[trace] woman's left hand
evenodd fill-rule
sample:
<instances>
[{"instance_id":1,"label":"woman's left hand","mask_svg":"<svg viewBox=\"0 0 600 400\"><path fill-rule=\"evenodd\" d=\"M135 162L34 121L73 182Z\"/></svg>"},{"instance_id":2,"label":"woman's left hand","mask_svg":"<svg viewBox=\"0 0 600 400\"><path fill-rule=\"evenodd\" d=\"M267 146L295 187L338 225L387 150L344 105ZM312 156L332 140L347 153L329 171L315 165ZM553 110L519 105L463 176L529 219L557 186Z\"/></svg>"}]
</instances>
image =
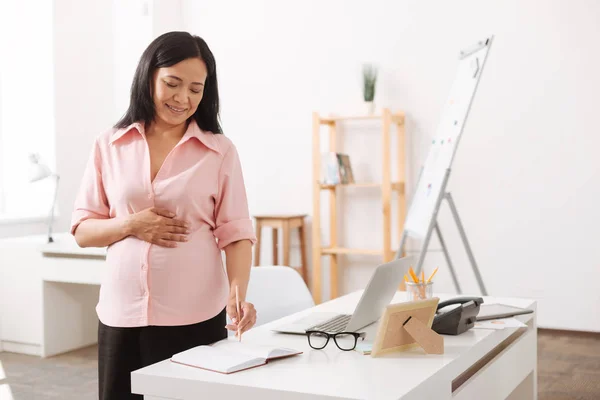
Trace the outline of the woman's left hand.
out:
<instances>
[{"instance_id":1,"label":"woman's left hand","mask_svg":"<svg viewBox=\"0 0 600 400\"><path fill-rule=\"evenodd\" d=\"M226 328L233 331L236 331L236 337L238 334L238 327L240 333L243 333L251 328L256 322L256 316L257 314L253 304L248 302L242 301L240 303L240 317L237 313L237 307L235 298L229 300L226 311L233 323L226 325Z\"/></svg>"}]
</instances>

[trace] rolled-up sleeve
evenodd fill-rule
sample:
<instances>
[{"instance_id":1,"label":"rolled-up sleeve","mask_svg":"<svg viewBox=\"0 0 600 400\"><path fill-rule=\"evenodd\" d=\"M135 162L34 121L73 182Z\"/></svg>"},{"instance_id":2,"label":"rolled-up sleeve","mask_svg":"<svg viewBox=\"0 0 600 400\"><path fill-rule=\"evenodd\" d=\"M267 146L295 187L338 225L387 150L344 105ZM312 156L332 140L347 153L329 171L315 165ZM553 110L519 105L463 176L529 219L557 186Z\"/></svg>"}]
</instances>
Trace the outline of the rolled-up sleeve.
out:
<instances>
[{"instance_id":1,"label":"rolled-up sleeve","mask_svg":"<svg viewBox=\"0 0 600 400\"><path fill-rule=\"evenodd\" d=\"M80 223L88 219L106 219L110 217L109 213L110 209L108 203L102 180L101 168L102 164L102 159L97 140L96 140L86 166L80 186L75 202L71 220L71 227L70 231L73 235Z\"/></svg>"},{"instance_id":2,"label":"rolled-up sleeve","mask_svg":"<svg viewBox=\"0 0 600 400\"><path fill-rule=\"evenodd\" d=\"M216 201L215 216L216 225L214 234L218 241L218 247L222 249L231 243L245 239L252 241L253 246L256 241L256 237L253 229L253 225L249 215L246 191L242 171L241 164L237 150L233 143L224 156L219 175L219 189Z\"/></svg>"}]
</instances>

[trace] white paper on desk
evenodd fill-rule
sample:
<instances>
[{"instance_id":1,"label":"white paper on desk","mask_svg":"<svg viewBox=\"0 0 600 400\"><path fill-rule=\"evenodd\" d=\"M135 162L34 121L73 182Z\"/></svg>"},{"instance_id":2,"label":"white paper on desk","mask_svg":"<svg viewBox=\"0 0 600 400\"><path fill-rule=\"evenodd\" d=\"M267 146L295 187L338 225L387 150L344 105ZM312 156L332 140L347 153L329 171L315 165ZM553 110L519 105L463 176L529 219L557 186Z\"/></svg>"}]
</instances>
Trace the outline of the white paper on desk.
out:
<instances>
[{"instance_id":1,"label":"white paper on desk","mask_svg":"<svg viewBox=\"0 0 600 400\"><path fill-rule=\"evenodd\" d=\"M473 329L491 329L500 330L505 328L520 327L526 327L527 325L513 317L511 318L507 318L491 320L483 321L476 321Z\"/></svg>"},{"instance_id":2,"label":"white paper on desk","mask_svg":"<svg viewBox=\"0 0 600 400\"><path fill-rule=\"evenodd\" d=\"M354 350L364 355L370 355L372 350L373 342L368 341L370 342L358 342Z\"/></svg>"}]
</instances>

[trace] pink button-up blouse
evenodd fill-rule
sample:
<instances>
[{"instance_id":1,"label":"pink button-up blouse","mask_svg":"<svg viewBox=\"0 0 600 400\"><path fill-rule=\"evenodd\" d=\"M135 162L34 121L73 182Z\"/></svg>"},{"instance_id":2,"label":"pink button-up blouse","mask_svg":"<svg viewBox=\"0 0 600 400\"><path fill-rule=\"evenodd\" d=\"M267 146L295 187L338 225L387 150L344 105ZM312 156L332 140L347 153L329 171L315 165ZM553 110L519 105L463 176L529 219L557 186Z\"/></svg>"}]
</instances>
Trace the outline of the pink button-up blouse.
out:
<instances>
[{"instance_id":1,"label":"pink button-up blouse","mask_svg":"<svg viewBox=\"0 0 600 400\"><path fill-rule=\"evenodd\" d=\"M151 183L149 150L146 142L143 124L137 123L123 129L113 129L98 136L94 144L75 203L71 226L72 235L80 223L87 219L105 219L125 216L152 207L163 208L175 213L178 219L186 220L191 226L187 242L179 242L176 248L161 247L130 236L109 246L107 250L106 269L96 310L101 321L108 326L127 327L154 325L186 325L206 320L218 314L227 304L229 286L220 251L230 243L243 239L256 240L248 210L247 200L240 162L236 148L226 136L202 131L195 122L191 122L184 136L166 158L155 178Z\"/></svg>"}]
</instances>

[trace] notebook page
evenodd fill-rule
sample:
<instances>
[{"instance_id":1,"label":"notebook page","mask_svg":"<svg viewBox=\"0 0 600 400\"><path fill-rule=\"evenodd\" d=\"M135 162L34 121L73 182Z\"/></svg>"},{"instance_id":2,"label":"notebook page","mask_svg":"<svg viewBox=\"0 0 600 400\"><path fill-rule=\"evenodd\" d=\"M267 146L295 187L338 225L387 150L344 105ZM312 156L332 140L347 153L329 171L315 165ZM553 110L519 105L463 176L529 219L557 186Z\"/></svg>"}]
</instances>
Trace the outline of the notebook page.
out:
<instances>
[{"instance_id":1,"label":"notebook page","mask_svg":"<svg viewBox=\"0 0 600 400\"><path fill-rule=\"evenodd\" d=\"M210 346L198 346L176 354L171 357L172 361L187 365L224 373L229 373L266 363L264 359L246 354L219 348L214 348Z\"/></svg>"},{"instance_id":2,"label":"notebook page","mask_svg":"<svg viewBox=\"0 0 600 400\"><path fill-rule=\"evenodd\" d=\"M211 347L225 350L236 353L245 354L249 356L262 358L266 360L267 359L292 355L300 352L293 349L284 348L273 346L251 343L241 342L226 339L210 345Z\"/></svg>"}]
</instances>

